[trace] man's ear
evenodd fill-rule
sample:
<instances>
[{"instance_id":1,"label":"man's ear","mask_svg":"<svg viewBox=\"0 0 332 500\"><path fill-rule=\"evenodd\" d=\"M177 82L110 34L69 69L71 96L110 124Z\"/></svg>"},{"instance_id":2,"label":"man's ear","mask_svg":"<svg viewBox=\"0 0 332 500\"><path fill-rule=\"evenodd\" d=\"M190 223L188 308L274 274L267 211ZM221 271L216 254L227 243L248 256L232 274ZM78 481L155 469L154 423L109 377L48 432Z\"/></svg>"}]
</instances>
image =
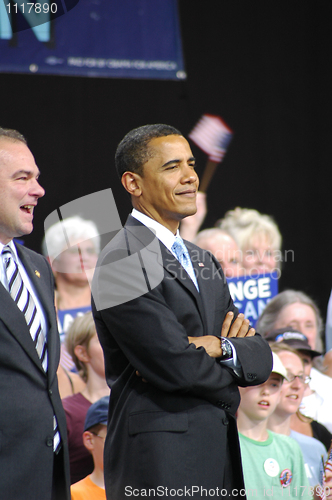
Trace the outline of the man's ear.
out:
<instances>
[{"instance_id":1,"label":"man's ear","mask_svg":"<svg viewBox=\"0 0 332 500\"><path fill-rule=\"evenodd\" d=\"M142 191L141 184L141 177L139 174L132 172L126 171L122 176L121 181L124 187L130 195L136 197L140 196Z\"/></svg>"}]
</instances>

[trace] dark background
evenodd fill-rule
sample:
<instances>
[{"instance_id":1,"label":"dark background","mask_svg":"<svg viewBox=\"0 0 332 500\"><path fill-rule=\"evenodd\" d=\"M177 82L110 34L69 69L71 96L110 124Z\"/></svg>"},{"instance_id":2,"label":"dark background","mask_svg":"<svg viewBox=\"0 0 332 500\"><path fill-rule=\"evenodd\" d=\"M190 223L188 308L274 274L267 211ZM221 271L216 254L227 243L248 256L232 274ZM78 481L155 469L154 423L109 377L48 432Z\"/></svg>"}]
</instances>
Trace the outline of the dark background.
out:
<instances>
[{"instance_id":1,"label":"dark background","mask_svg":"<svg viewBox=\"0 0 332 500\"><path fill-rule=\"evenodd\" d=\"M208 214L203 227L209 227L228 210L238 206L256 209L274 217L283 236L283 249L294 251L294 262L285 263L279 289L292 288L306 292L317 301L324 317L332 283L330 262L331 198L331 78L331 28L330 1L318 1L226 0L198 2L179 0L179 6L185 62L188 77L186 81L127 80L9 74L0 74L0 126L17 129L25 135L42 173L41 182L46 192L35 213L35 231L24 239L26 245L40 252L44 220L50 212L76 198L111 187L123 224L130 209L130 202L115 174L113 159L116 145L130 129L148 123L170 123L187 135L204 112L220 115L234 131L234 137L208 191ZM193 151L199 161L198 173L204 168L206 156L193 146Z\"/></svg>"}]
</instances>

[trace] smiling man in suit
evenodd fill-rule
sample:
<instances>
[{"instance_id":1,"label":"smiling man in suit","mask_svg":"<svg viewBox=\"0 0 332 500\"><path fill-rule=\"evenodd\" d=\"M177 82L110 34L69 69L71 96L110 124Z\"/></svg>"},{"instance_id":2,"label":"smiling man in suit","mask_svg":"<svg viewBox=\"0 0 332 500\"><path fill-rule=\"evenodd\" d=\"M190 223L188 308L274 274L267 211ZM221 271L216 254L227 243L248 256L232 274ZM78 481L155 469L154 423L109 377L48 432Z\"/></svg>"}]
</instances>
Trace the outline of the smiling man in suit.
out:
<instances>
[{"instance_id":1,"label":"smiling man in suit","mask_svg":"<svg viewBox=\"0 0 332 500\"><path fill-rule=\"evenodd\" d=\"M131 496L141 498L148 496L196 497L217 496L238 497L236 490L244 489L235 415L240 400L238 386L256 385L264 382L271 372L272 358L269 346L253 329L248 329L248 323L233 304L224 275L217 260L208 252L180 239L178 231L180 220L196 212L196 197L199 183L195 168L195 161L187 141L176 128L165 125L147 125L129 132L118 146L115 161L122 184L130 195L134 208L125 226L104 249L100 256L92 285L93 309L98 334L104 350L107 380L111 388L110 417L105 448L105 482L107 499L122 500Z\"/></svg>"},{"instance_id":2,"label":"smiling man in suit","mask_svg":"<svg viewBox=\"0 0 332 500\"><path fill-rule=\"evenodd\" d=\"M66 439L66 421L59 394L56 374L60 351L53 297L54 291L52 272L45 258L13 241L13 237L19 237L31 233L33 226L33 213L39 198L44 196L44 190L39 183L39 170L23 136L14 130L0 128L0 493L3 500L69 500L69 466Z\"/></svg>"}]
</instances>

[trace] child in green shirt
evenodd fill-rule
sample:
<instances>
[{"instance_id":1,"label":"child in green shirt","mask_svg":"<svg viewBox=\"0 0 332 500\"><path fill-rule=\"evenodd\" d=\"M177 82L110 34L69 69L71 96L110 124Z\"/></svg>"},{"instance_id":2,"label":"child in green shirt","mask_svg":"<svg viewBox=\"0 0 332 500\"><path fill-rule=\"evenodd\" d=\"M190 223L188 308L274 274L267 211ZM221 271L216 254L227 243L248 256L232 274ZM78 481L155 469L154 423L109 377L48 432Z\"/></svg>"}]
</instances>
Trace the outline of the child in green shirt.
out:
<instances>
[{"instance_id":1,"label":"child in green shirt","mask_svg":"<svg viewBox=\"0 0 332 500\"><path fill-rule=\"evenodd\" d=\"M271 375L265 383L258 386L240 388L241 402L238 411L238 425L245 485L248 499L252 497L261 500L266 500L267 497L309 500L313 497L305 472L301 449L295 441L287 436L277 434L267 430L267 420L278 404L283 380L287 378L287 373L278 356L273 352L273 367Z\"/></svg>"}]
</instances>

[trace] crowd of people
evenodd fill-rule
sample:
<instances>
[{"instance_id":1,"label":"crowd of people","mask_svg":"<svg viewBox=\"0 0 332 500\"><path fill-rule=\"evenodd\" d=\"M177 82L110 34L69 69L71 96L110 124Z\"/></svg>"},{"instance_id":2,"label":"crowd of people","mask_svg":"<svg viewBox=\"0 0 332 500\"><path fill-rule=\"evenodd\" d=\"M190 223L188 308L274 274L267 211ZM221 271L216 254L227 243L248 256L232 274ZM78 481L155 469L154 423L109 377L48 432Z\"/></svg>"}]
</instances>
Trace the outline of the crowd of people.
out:
<instances>
[{"instance_id":1,"label":"crowd of people","mask_svg":"<svg viewBox=\"0 0 332 500\"><path fill-rule=\"evenodd\" d=\"M332 387L331 368L332 350L327 348L332 340L327 315L326 336L324 332L322 316L315 302L304 292L287 289L281 292L271 299L259 317L255 329L268 340L273 352L277 352L285 367L292 371L296 365L301 376L288 382L287 376L282 379L281 400L273 409L273 404L268 404L269 410L263 410L264 415L270 413L269 417L249 419L251 424L256 420L267 422L267 428L278 433L289 435L299 443L305 461L304 468L311 487L319 488L322 456L327 459L326 453L330 450L332 435ZM277 271L280 277L282 265L282 238L278 227L272 218L253 209L237 208L226 213L224 217L216 222L216 227L198 231L206 213L206 195L201 200L200 213L186 218L183 232L198 245L212 252L221 264L226 277L252 276ZM247 475L246 471L246 455L242 454L245 476L249 485L258 488L263 484L262 477L257 483L253 457L260 448L253 447L251 460L247 457ZM238 423L240 434L244 411L241 406L246 405L247 393L253 393L261 387L268 393L269 379L264 385L253 388L242 389ZM256 401L256 411L250 402L250 410L255 414L260 403ZM248 441L241 437L241 450L244 442L247 451ZM293 352L285 354L290 348L286 345L294 346ZM256 426L250 427L256 436ZM260 446L266 439L258 439ZM329 481L330 489L332 484L330 477ZM325 356L324 343L327 347ZM251 432L245 435L250 438ZM266 438L265 427L262 423Z\"/></svg>"},{"instance_id":2,"label":"crowd of people","mask_svg":"<svg viewBox=\"0 0 332 500\"><path fill-rule=\"evenodd\" d=\"M0 486L6 500L70 500L107 499L120 500L129 496L144 497L149 489L168 488L182 497L184 486L200 485L199 497L212 488L235 492L252 491L254 497L332 499L332 471L322 474L322 466L329 458L332 436L332 372L331 305L325 336L322 315L314 301L305 292L287 289L272 297L253 326L233 305L226 279L274 273L277 280L282 270L282 235L273 218L256 210L236 207L210 228L199 231L207 211L206 195L198 192L198 181L189 145L178 130L164 125L135 128L120 142L115 161L122 184L132 198L133 210L123 230L100 253L100 238L95 223L74 215L47 228L42 248L45 258L14 242L14 238L32 232L33 209L44 192L38 182L39 170L24 138L16 131L0 128L0 251L2 255L0 270L1 318L0 393L3 403L0 415ZM113 307L102 304L106 286L108 299L120 293L124 299ZM161 254L155 260L148 251L156 237L161 243ZM17 442L31 442L33 451L26 461ZM153 261L164 262L163 276L158 282L158 265ZM43 463L38 480L33 475L34 466ZM127 298L128 287L135 289L135 296ZM37 334L32 331L38 316ZM139 253L141 259L129 259Z\"/></svg>"}]
</instances>

